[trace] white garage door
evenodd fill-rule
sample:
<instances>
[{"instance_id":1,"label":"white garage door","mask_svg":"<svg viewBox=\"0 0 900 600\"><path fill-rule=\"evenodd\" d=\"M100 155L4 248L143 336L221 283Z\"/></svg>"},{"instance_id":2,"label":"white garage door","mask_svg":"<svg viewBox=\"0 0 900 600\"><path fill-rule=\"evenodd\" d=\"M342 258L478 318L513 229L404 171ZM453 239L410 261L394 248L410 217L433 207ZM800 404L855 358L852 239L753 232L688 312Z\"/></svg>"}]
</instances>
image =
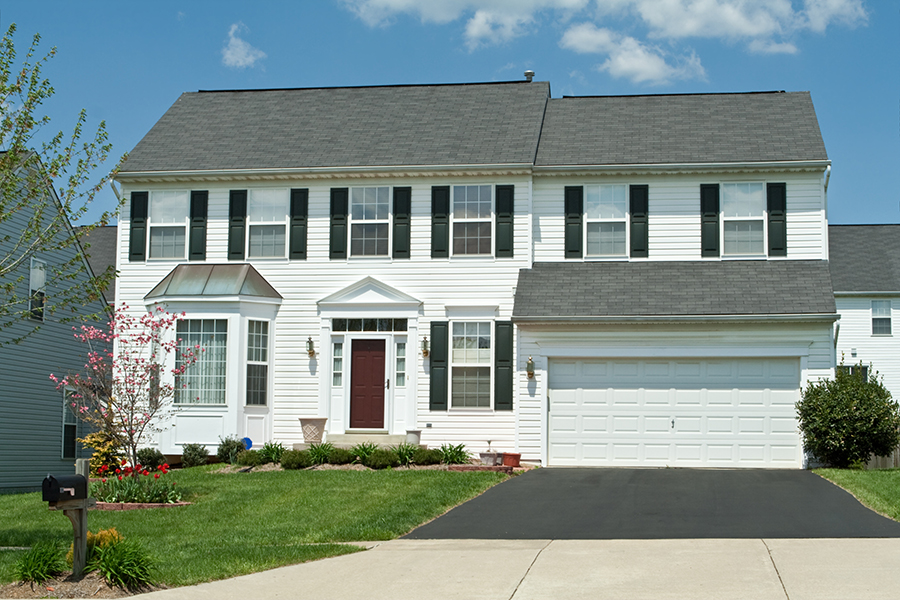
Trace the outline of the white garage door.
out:
<instances>
[{"instance_id":1,"label":"white garage door","mask_svg":"<svg viewBox=\"0 0 900 600\"><path fill-rule=\"evenodd\" d=\"M614 360L594 359L551 359L549 371L548 462L549 466L640 466L801 468L802 454L794 407L799 398L799 359Z\"/></svg>"}]
</instances>

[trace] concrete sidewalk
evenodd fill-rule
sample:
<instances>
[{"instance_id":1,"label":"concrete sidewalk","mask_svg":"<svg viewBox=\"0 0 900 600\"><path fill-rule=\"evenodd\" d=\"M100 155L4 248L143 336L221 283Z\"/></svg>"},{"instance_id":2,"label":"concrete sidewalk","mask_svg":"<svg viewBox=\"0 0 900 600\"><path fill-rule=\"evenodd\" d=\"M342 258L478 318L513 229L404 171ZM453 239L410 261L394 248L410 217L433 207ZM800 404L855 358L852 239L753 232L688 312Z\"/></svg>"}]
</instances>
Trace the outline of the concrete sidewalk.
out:
<instances>
[{"instance_id":1,"label":"concrete sidewalk","mask_svg":"<svg viewBox=\"0 0 900 600\"><path fill-rule=\"evenodd\" d=\"M834 600L897 599L900 595L900 539L734 539L668 540L398 540L384 542L367 551L221 581L141 595L134 598L236 600L279 598L329 600L481 599L488 600L586 599L647 600L687 599Z\"/></svg>"}]
</instances>

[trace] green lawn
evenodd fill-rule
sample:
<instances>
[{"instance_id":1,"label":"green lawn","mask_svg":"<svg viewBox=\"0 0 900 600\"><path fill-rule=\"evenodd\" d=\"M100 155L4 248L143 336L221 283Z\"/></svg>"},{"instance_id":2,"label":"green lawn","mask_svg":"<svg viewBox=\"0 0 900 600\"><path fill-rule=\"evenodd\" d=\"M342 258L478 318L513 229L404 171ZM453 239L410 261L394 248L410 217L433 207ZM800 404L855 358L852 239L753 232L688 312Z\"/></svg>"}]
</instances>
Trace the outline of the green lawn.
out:
<instances>
[{"instance_id":1,"label":"green lawn","mask_svg":"<svg viewBox=\"0 0 900 600\"><path fill-rule=\"evenodd\" d=\"M397 471L292 471L221 475L206 472L218 465L171 472L178 486L190 494L185 499L194 502L193 506L133 511L89 511L90 531L114 527L128 539L140 540L158 561L160 580L170 586L188 585L356 551L356 547L337 544L337 542L387 540L397 537L507 478L503 474L487 472L454 472L434 470ZM38 493L0 496L0 546L30 546L40 540L56 540L70 544L72 539L71 525L61 512L49 511ZM12 569L21 551L0 551L0 583L14 581Z\"/></svg>"},{"instance_id":2,"label":"green lawn","mask_svg":"<svg viewBox=\"0 0 900 600\"><path fill-rule=\"evenodd\" d=\"M825 478L850 492L862 503L877 512L900 522L900 469L858 470L836 469L823 469L814 469L815 473Z\"/></svg>"}]
</instances>

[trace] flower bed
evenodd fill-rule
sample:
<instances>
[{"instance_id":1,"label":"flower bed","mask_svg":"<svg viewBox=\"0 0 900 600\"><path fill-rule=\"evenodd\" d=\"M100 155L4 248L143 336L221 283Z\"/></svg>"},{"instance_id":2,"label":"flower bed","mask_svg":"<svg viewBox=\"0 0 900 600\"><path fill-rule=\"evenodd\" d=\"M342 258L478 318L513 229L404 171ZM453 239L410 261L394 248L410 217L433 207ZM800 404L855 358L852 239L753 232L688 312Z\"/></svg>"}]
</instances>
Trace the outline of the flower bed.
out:
<instances>
[{"instance_id":1,"label":"flower bed","mask_svg":"<svg viewBox=\"0 0 900 600\"><path fill-rule=\"evenodd\" d=\"M101 478L99 482L91 483L91 495L97 499L99 503L126 504L171 504L180 503L182 499L182 493L175 488L176 483L168 478L169 464L164 464L158 467L155 471L151 471L138 464L133 467L127 465L127 461L123 461L121 465L100 467L99 471Z\"/></svg>"}]
</instances>

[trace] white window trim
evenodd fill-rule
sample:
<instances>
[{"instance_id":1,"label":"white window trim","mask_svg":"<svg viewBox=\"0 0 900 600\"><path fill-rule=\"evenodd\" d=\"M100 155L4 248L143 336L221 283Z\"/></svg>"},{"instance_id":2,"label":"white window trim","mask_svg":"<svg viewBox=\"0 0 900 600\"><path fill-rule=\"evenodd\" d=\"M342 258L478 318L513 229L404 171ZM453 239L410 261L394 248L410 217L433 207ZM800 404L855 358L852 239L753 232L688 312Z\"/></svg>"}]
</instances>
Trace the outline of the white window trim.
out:
<instances>
[{"instance_id":1,"label":"white window trim","mask_svg":"<svg viewBox=\"0 0 900 600\"><path fill-rule=\"evenodd\" d=\"M393 186L357 186L351 187L348 191L347 232L347 255L348 259L357 260L382 260L392 258L393 238L393 223L394 219L393 210ZM353 189L360 189L364 190L368 188L386 188L388 191L388 215L387 219L358 219L354 222L353 215ZM378 224L382 224L387 223L388 238L386 254L376 254L372 255L352 253L353 229L353 225Z\"/></svg>"},{"instance_id":2,"label":"white window trim","mask_svg":"<svg viewBox=\"0 0 900 600\"><path fill-rule=\"evenodd\" d=\"M448 392L449 396L447 405L450 412L467 411L494 412L495 354L495 321L485 319L457 319L449 322L449 336L448 385ZM456 363L453 359L453 327L454 323L488 323L490 334L490 355L488 363ZM455 367L467 367L487 367L490 373L489 394L489 405L475 407L453 406L453 371Z\"/></svg>"},{"instance_id":3,"label":"white window trim","mask_svg":"<svg viewBox=\"0 0 900 600\"><path fill-rule=\"evenodd\" d=\"M892 337L894 328L893 321L893 304L891 300L872 300L870 303L871 327L871 337ZM880 319L887 319L892 333L875 333L875 318ZM888 315L887 317L875 317L875 302L887 303Z\"/></svg>"},{"instance_id":4,"label":"white window trim","mask_svg":"<svg viewBox=\"0 0 900 600\"><path fill-rule=\"evenodd\" d=\"M728 259L767 258L769 245L768 238L768 208L767 181L739 180L741 181L719 181L719 230L720 250L719 254L721 258ZM761 216L739 217L725 217L724 185L739 185L741 184L761 184L763 196L763 211ZM762 252L758 253L726 254L725 229L726 222L750 222L761 221L763 234Z\"/></svg>"},{"instance_id":5,"label":"white window trim","mask_svg":"<svg viewBox=\"0 0 900 600\"><path fill-rule=\"evenodd\" d=\"M286 188L251 188L247 190L247 215L245 219L246 224L245 247L245 255L248 260L261 261L275 261L287 259L288 253L288 248L290 245L290 191ZM282 254L273 256L255 256L251 255L251 228L255 226L279 226L280 224L284 229L284 245ZM255 221L251 219L250 210L252 199L254 192L258 193L263 191L281 193L283 197L284 216L280 219Z\"/></svg>"},{"instance_id":6,"label":"white window trim","mask_svg":"<svg viewBox=\"0 0 900 600\"><path fill-rule=\"evenodd\" d=\"M190 227L190 202L191 194L190 190L182 189L161 189L150 191L148 200L147 215L146 251L145 256L148 261L173 261L186 260L190 243L189 237ZM178 193L186 195L186 208L184 221L180 224L176 222L166 223L158 223L154 224L152 217L153 212L152 208L154 195L161 193ZM154 257L151 253L151 248L152 232L154 228L184 228L184 247L182 256L166 257Z\"/></svg>"},{"instance_id":7,"label":"white window trim","mask_svg":"<svg viewBox=\"0 0 900 600\"><path fill-rule=\"evenodd\" d=\"M198 314L195 316L190 316L178 321L178 323L194 321L215 320L224 320L226 324L225 357L225 362L226 368L224 376L225 383L224 396L224 402L220 403L186 402L177 402L177 388L176 395L172 400L172 405L181 409L197 409L220 408L228 406L228 400L230 395L229 388L230 381L229 380L229 359L231 355L231 345L233 342L232 320L226 316L220 316L209 314ZM190 374L192 369L198 368L196 363L188 369L187 373ZM177 339L178 334L177 329L174 333ZM178 380L176 376L175 382L177 387ZM177 357L174 358L177 365Z\"/></svg>"},{"instance_id":8,"label":"white window trim","mask_svg":"<svg viewBox=\"0 0 900 600\"><path fill-rule=\"evenodd\" d=\"M243 371L245 385L244 396L244 406L262 408L271 406L272 390L272 380L273 370L271 367L273 322L266 319L247 318L246 323L244 339L246 352L245 367ZM248 379L249 365L261 365L266 366L266 385L265 402L262 404L250 404L247 397L249 392ZM266 361L256 361L250 359L250 322L266 323Z\"/></svg>"},{"instance_id":9,"label":"white window trim","mask_svg":"<svg viewBox=\"0 0 900 600\"><path fill-rule=\"evenodd\" d=\"M631 239L630 241L631 226L630 184L624 183L590 183L583 186L583 201L584 205L583 216L583 238L582 242L584 250L584 258L588 260L600 261L605 260L620 260L630 258ZM589 187L613 187L622 185L625 189L625 214L624 218L589 218L587 208L587 191ZM601 254L593 255L588 253L588 225L592 223L625 223L625 239L624 252L620 254L603 255Z\"/></svg>"},{"instance_id":10,"label":"white window trim","mask_svg":"<svg viewBox=\"0 0 900 600\"><path fill-rule=\"evenodd\" d=\"M475 259L494 258L496 249L496 185L484 183L468 183L464 184L452 184L450 187L450 195L449 228L450 257L458 259ZM458 187L474 187L479 187L486 186L490 187L491 192L491 202L490 216L485 218L456 218L454 208L454 190ZM455 223L483 223L489 221L491 229L490 246L490 253L478 254L456 253L454 250L455 242L454 230Z\"/></svg>"}]
</instances>

